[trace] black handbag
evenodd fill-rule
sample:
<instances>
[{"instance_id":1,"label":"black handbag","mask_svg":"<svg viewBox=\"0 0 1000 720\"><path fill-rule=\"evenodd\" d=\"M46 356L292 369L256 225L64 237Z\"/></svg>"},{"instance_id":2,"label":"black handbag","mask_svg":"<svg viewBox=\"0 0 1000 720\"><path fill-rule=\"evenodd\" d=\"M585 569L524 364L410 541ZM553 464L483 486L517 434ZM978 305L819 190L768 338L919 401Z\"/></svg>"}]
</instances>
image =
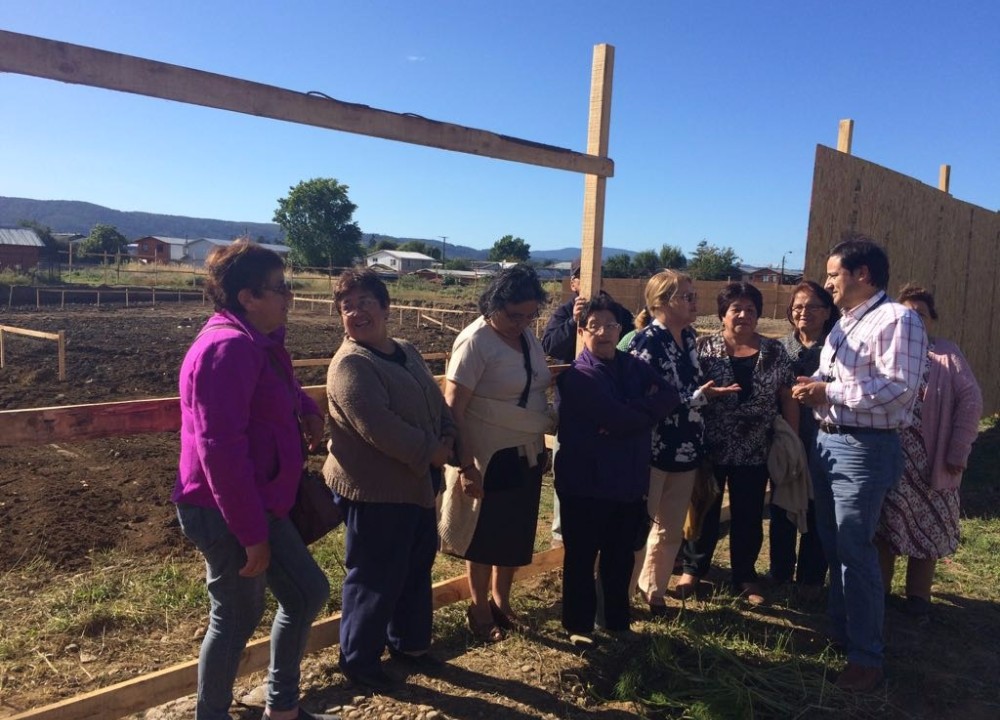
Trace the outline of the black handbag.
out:
<instances>
[{"instance_id":1,"label":"black handbag","mask_svg":"<svg viewBox=\"0 0 1000 720\"><path fill-rule=\"evenodd\" d=\"M304 468L301 477L294 504L289 513L289 518L298 531L306 545L312 544L343 523L343 515L340 508L336 503L332 492L326 484L322 474Z\"/></svg>"}]
</instances>

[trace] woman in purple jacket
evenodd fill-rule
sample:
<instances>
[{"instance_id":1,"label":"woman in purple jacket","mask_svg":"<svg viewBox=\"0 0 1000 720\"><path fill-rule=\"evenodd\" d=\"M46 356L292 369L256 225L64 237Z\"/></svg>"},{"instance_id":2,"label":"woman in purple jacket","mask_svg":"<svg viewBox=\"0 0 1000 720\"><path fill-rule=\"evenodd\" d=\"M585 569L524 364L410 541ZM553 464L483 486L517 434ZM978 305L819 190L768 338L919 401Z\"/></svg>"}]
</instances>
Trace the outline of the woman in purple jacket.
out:
<instances>
[{"instance_id":1,"label":"woman in purple jacket","mask_svg":"<svg viewBox=\"0 0 1000 720\"><path fill-rule=\"evenodd\" d=\"M324 421L317 406L296 383L284 341L290 292L283 276L283 262L277 254L252 243L238 242L214 251L207 260L206 290L217 310L188 349L180 373L181 445L178 475L173 495L182 530L205 556L207 585L211 601L210 619L199 660L196 720L228 720L233 687L243 649L263 616L265 587L270 587L279 605L271 630L271 658L265 716L277 720L331 719L335 716L310 714L298 707L301 660L312 621L324 609L330 585L287 516L295 500L303 463L303 432L311 449L322 441Z\"/></svg>"},{"instance_id":2,"label":"woman in purple jacket","mask_svg":"<svg viewBox=\"0 0 1000 720\"><path fill-rule=\"evenodd\" d=\"M630 624L628 589L637 547L644 542L649 529L645 496L648 490L652 430L660 420L669 415L679 403L678 392L645 362L616 349L621 328L616 318L615 303L600 295L585 308L577 332L583 336L584 348L570 368L558 377L560 403L559 450L555 462L555 485L561 505L564 548L563 601L563 625L575 645L590 645L597 604L594 565L599 555L599 572L604 601L604 625L609 632L627 631Z\"/></svg>"}]
</instances>

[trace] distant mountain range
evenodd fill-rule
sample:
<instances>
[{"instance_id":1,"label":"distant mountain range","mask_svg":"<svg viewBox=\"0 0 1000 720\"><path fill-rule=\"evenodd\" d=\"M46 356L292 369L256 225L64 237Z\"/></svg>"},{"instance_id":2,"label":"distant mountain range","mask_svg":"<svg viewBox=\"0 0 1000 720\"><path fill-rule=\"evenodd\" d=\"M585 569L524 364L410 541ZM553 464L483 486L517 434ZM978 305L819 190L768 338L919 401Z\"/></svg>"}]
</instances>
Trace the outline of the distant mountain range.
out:
<instances>
[{"instance_id":1,"label":"distant mountain range","mask_svg":"<svg viewBox=\"0 0 1000 720\"><path fill-rule=\"evenodd\" d=\"M121 211L82 201L38 200L0 196L0 227L16 227L23 221L33 221L58 233L76 233L87 236L94 225L101 224L113 225L131 241L146 236L163 236L195 239L202 238L231 239L246 235L263 242L280 243L284 241L281 229L277 224L230 221L130 211ZM439 239L403 238L376 233L365 233L364 240L371 245L384 239L400 244L412 240L418 240L431 247L444 248L446 258L487 259L489 251L451 243L445 244ZM559 262L577 260L580 255L580 248L569 247L556 250L532 250L532 260ZM607 247L602 250L604 259L622 253L632 256L634 251Z\"/></svg>"}]
</instances>

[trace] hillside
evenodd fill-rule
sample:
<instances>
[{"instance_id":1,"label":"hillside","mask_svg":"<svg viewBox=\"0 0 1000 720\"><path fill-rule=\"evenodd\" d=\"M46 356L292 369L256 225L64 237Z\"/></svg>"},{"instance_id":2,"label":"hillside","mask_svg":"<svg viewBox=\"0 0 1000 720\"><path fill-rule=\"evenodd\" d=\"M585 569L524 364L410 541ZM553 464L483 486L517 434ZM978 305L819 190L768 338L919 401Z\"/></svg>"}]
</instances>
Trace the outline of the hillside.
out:
<instances>
[{"instance_id":1,"label":"hillside","mask_svg":"<svg viewBox=\"0 0 1000 720\"><path fill-rule=\"evenodd\" d=\"M58 233L71 233L88 234L94 225L105 224L114 226L130 240L152 235L193 239L200 238L229 239L244 235L266 242L282 242L283 233L277 224L244 222L117 210L86 202L58 200L38 200L0 196L0 227L17 227L23 221L33 221ZM568 247L555 250L534 250L531 258L540 261L572 261L580 257L580 248ZM480 249L448 242L445 248L446 257L486 260L490 249ZM398 244L417 239L432 247L442 248L441 239L431 239L396 237L378 233L365 233L365 242L370 245L385 238ZM635 251L606 247L602 250L604 259L622 253L633 255Z\"/></svg>"}]
</instances>

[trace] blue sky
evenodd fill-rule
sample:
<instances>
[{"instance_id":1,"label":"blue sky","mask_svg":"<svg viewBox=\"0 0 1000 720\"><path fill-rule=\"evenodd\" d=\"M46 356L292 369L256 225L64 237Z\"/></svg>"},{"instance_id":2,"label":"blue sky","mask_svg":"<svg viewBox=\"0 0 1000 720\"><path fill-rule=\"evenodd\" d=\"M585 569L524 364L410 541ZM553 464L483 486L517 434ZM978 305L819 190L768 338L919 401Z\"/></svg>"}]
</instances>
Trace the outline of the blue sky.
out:
<instances>
[{"instance_id":1,"label":"blue sky","mask_svg":"<svg viewBox=\"0 0 1000 720\"><path fill-rule=\"evenodd\" d=\"M129 54L303 91L318 90L336 98L585 151L592 47L605 41L616 48L610 148L617 175L608 181L604 245L639 250L674 244L689 253L701 239L732 248L749 264L802 263L816 143L835 146L839 119L855 119L854 154L936 186L940 164L951 163L953 196L995 210L1000 204L1000 3L990 0L799 1L633 2L626 0L383 1L133 0L0 2L0 28ZM580 245L584 177L577 174L477 157L24 76L0 74L0 143L4 159L0 196L87 201L118 209L269 223L278 202L299 180L331 176L348 185L363 231L410 237L448 236L449 242L486 248L505 233L520 236L538 250Z\"/></svg>"}]
</instances>

